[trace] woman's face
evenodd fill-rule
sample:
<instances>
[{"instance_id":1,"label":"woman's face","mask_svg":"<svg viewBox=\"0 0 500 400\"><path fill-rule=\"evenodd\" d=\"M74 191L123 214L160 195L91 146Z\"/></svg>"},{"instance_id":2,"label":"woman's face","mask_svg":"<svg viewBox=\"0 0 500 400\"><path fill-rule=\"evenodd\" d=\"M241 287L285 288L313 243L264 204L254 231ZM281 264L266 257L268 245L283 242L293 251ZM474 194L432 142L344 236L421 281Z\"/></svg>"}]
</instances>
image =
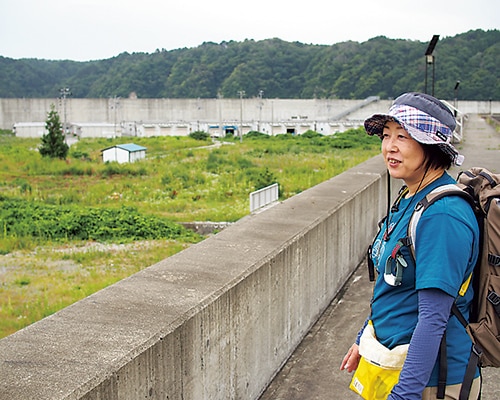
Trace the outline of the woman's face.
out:
<instances>
[{"instance_id":1,"label":"woman's face","mask_svg":"<svg viewBox=\"0 0 500 400\"><path fill-rule=\"evenodd\" d=\"M382 137L382 152L386 166L390 174L394 178L404 180L409 187L419 184L423 177L425 169L424 167L425 157L423 149L419 143L413 139L404 128L395 121L388 121L384 127Z\"/></svg>"}]
</instances>

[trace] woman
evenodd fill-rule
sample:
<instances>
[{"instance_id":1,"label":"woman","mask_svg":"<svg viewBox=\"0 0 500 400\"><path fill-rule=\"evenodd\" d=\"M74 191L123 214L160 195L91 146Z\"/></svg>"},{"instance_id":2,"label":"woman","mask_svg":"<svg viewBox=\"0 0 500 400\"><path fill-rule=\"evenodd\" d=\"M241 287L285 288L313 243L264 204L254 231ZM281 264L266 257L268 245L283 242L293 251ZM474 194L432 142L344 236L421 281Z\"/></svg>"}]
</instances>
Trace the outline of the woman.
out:
<instances>
[{"instance_id":1,"label":"woman","mask_svg":"<svg viewBox=\"0 0 500 400\"><path fill-rule=\"evenodd\" d=\"M403 257L400 264L406 264L400 282L394 275L394 250L399 239L406 237L409 220L415 205L434 188L456 182L446 171L452 164L461 165L463 158L450 142L456 123L452 113L443 103L431 96L419 93L406 93L397 98L387 114L376 114L364 122L368 135L378 135L382 140L382 154L391 177L403 180L406 188L390 211L372 245L371 257L378 274L374 289L369 319L373 326L377 340L389 349L409 343L408 351L399 379L389 396L389 400L436 399L439 368L438 354L442 336L446 330L447 362L446 399L457 399L469 357L472 343L467 333L456 317L450 317L450 310L454 300L467 319L473 294L470 286L464 296L457 296L462 284L472 272L478 253L479 232L476 219L468 202L457 196L448 196L439 200L423 213L417 228L414 260L407 246L403 246L397 254ZM342 361L341 368L351 372L357 369L360 357L358 344L366 323L355 342ZM476 374L469 399L477 399L480 387L479 370ZM391 269L387 274L386 265Z\"/></svg>"}]
</instances>

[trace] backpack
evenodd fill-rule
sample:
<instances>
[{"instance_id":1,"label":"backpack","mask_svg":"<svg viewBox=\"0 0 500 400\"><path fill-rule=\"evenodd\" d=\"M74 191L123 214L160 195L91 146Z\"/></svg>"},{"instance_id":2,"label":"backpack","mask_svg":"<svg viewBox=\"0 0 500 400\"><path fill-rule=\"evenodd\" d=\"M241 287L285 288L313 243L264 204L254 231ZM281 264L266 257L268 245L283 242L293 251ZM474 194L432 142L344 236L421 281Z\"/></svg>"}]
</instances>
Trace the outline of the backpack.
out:
<instances>
[{"instance_id":1,"label":"backpack","mask_svg":"<svg viewBox=\"0 0 500 400\"><path fill-rule=\"evenodd\" d=\"M477 218L480 232L480 251L476 265L474 269L472 282L474 294L470 316L468 324L454 303L451 314L456 316L468 332L473 342L473 346L462 388L460 399L467 398L477 365L481 367L500 367L500 174L494 174L483 168L472 168L459 174L457 184L445 185L435 189L416 205L408 226L407 241L414 258L415 256L414 239L418 222L423 212L437 200L447 195L457 195L466 199L471 205ZM446 375L446 365L442 373L445 381L440 383L442 397L440 397L438 388L438 398L444 398L444 390ZM446 347L442 342L440 358L440 364L446 364L446 357L443 353ZM470 276L462 286L459 295L463 295L471 281Z\"/></svg>"}]
</instances>

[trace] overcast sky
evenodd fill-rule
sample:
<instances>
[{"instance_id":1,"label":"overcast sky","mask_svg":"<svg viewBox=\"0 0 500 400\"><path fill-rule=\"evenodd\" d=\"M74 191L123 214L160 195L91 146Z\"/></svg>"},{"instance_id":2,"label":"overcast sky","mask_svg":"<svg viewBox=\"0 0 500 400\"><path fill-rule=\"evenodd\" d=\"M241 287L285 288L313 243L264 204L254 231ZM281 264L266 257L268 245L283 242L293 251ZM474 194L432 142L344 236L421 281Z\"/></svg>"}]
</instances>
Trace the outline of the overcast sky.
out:
<instances>
[{"instance_id":1,"label":"overcast sky","mask_svg":"<svg viewBox=\"0 0 500 400\"><path fill-rule=\"evenodd\" d=\"M434 34L440 35L441 39L474 29L500 29L500 0L421 0L417 1L399 0L307 0L303 1L283 0L80 0L0 0L0 56L14 58L64 59L84 61L111 58L123 52L142 52L151 53L158 49L168 50L198 46L204 42L241 41L248 39L259 40L274 38L304 43L329 45L349 40L361 42L380 35L395 39L406 39L428 42Z\"/></svg>"}]
</instances>

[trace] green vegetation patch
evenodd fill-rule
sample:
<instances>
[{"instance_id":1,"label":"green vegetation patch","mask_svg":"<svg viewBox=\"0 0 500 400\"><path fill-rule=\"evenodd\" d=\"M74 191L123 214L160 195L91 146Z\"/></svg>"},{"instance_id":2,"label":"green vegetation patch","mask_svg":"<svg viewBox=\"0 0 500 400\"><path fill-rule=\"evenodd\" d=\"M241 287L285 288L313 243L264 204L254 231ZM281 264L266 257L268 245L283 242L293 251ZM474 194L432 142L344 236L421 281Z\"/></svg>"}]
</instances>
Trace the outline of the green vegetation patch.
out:
<instances>
[{"instance_id":1,"label":"green vegetation patch","mask_svg":"<svg viewBox=\"0 0 500 400\"><path fill-rule=\"evenodd\" d=\"M39 154L40 139L17 138L6 132L0 134L0 294L0 338L12 333L150 265L178 252L204 238L182 227L181 222L206 221L235 221L249 213L249 193L273 183L278 183L280 199L285 200L350 168L379 153L380 139L370 137L360 128L329 136L324 136L312 131L299 135L284 134L272 136L253 131L241 138L229 137L213 142L202 133L187 137L134 138L135 143L147 148L146 159L130 164L102 163L102 149L122 143L122 139L83 139L72 145L66 159L43 157Z\"/></svg>"},{"instance_id":2,"label":"green vegetation patch","mask_svg":"<svg viewBox=\"0 0 500 400\"><path fill-rule=\"evenodd\" d=\"M161 217L149 215L141 215L136 208L124 206L116 209L98 208L87 208L72 206L56 206L16 199L0 201L0 219L2 227L3 236L26 237L40 238L45 241L54 240L84 240L113 241L118 242L151 239L172 239L188 237L194 239L194 235L178 224Z\"/></svg>"}]
</instances>

